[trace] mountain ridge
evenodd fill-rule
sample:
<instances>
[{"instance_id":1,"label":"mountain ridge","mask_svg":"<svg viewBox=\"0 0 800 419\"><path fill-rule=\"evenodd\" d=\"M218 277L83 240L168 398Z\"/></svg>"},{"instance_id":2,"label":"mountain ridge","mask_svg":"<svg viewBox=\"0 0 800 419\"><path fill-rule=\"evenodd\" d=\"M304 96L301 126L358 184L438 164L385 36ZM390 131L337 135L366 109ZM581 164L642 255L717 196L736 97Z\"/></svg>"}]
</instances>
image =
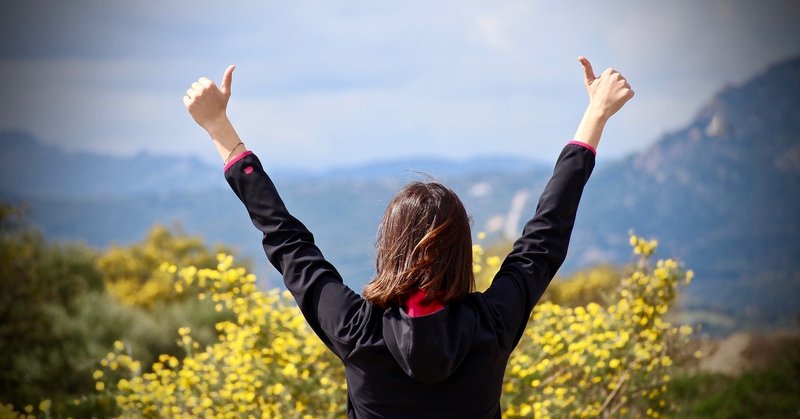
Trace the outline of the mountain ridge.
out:
<instances>
[{"instance_id":1,"label":"mountain ridge","mask_svg":"<svg viewBox=\"0 0 800 419\"><path fill-rule=\"evenodd\" d=\"M626 233L631 229L641 236L659 238L659 257L677 257L697 272L696 281L687 291L686 307L711 308L744 319L780 319L785 324L796 316L796 300L800 294L800 188L800 56L771 66L741 84L724 86L699 109L690 123L664 134L644 150L599 166L586 186L568 255L560 275L598 263L625 263L631 260ZM199 167L194 180L205 179L198 171L207 170L215 178L206 189L154 191L110 196L75 198L42 195L32 196L32 217L53 238L82 238L95 245L138 240L150 224L181 221L189 232L201 232L209 239L231 244L244 243L243 254L255 258L260 273L276 278L278 273L266 269L258 238L240 205L227 190L218 167L211 169ZM317 242L356 290L374 274L374 238L381 212L404 181L425 176L401 170L416 161L422 167L431 162L411 159L303 176L277 172L272 176L290 209L314 232ZM487 231L497 241L522 228L526 215L534 212L537 199L552 170L552 164L527 164L520 160L491 157L486 168L480 158L470 164L441 162L439 178L458 192L474 219L473 231ZM157 173L162 183L169 172Z\"/></svg>"},{"instance_id":2,"label":"mountain ridge","mask_svg":"<svg viewBox=\"0 0 800 419\"><path fill-rule=\"evenodd\" d=\"M122 157L84 150L68 151L56 145L46 144L27 132L18 130L0 130L0 161L4 175L0 182L0 195L22 198L87 198L99 196L123 196L146 193L167 193L173 191L198 191L226 186L220 180L220 167L205 162L194 156L164 155L140 152L132 156ZM329 179L358 180L381 178L394 178L408 174L414 175L449 176L471 173L510 171L519 172L546 167L550 164L515 156L498 154L461 159L418 156L326 168L321 170L282 168L272 169L270 174L302 180ZM29 167L47 167L48 171L31 171ZM108 178L108 172L116 175ZM171 179L167 184L163 179Z\"/></svg>"}]
</instances>

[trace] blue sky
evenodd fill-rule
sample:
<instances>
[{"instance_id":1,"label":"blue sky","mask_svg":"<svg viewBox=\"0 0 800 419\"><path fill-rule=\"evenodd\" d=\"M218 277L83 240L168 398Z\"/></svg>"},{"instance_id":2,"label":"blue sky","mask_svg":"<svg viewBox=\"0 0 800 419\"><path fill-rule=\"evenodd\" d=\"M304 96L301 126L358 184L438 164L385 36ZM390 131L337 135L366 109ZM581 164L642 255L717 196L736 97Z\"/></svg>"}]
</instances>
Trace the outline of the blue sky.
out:
<instances>
[{"instance_id":1,"label":"blue sky","mask_svg":"<svg viewBox=\"0 0 800 419\"><path fill-rule=\"evenodd\" d=\"M225 66L237 63L229 114L245 142L274 167L313 169L422 155L461 159L479 155L510 154L550 162L573 133L586 103L577 55L587 55L598 72L611 65L627 76L637 95L608 126L600 147L600 159L612 159L644 149L663 133L680 128L722 85L739 83L765 69L768 64L800 53L800 1L545 2L541 1L342 1L338 2L76 1L33 1L5 1L0 19L0 77L5 81L0 112L0 129L28 130L45 142L70 149L129 155L144 151L160 154L195 155L215 164L220 161L206 135L185 112L181 98L191 82L203 75L219 81Z\"/></svg>"}]
</instances>

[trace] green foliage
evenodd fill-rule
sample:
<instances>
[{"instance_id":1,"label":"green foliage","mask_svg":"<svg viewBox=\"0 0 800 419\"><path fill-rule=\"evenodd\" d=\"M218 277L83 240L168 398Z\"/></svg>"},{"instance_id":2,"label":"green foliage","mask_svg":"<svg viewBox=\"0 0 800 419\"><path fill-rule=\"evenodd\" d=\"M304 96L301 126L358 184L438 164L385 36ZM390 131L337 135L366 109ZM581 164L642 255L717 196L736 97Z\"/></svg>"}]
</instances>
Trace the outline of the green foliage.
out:
<instances>
[{"instance_id":1,"label":"green foliage","mask_svg":"<svg viewBox=\"0 0 800 419\"><path fill-rule=\"evenodd\" d=\"M548 302L569 307L584 306L590 303L596 303L606 307L609 303L614 303L615 292L619 286L624 274L619 268L609 265L600 265L578 271L567 277L556 277L550 284L541 298L540 302ZM484 246L475 244L473 251L475 268L474 272L478 290L483 290L488 287L503 258L511 251L512 243L508 241L497 241ZM484 233L479 233L478 241L485 237Z\"/></svg>"},{"instance_id":2,"label":"green foliage","mask_svg":"<svg viewBox=\"0 0 800 419\"><path fill-rule=\"evenodd\" d=\"M94 266L95 251L80 245L47 245L41 233L26 225L24 211L18 207L0 204L0 277L0 367L0 393L5 399L17 403L39 401L42 396L81 387L80 367L75 360L87 363L95 354L86 353L80 340L71 339L59 329L50 308L60 307L63 316L73 316L80 306L79 295L102 291L102 278Z\"/></svg>"},{"instance_id":3,"label":"green foliage","mask_svg":"<svg viewBox=\"0 0 800 419\"><path fill-rule=\"evenodd\" d=\"M98 258L97 265L102 274L109 293L124 304L151 309L160 301L165 302L180 297L173 288L170 276L157 268L166 261L181 266L195 266L199 268L210 268L216 265L215 254L219 252L232 253L231 249L217 244L212 252L200 237L189 236L179 230L173 231L163 226L157 225L151 228L142 242L126 246L113 246Z\"/></svg>"},{"instance_id":4,"label":"green foliage","mask_svg":"<svg viewBox=\"0 0 800 419\"><path fill-rule=\"evenodd\" d=\"M139 360L126 353L122 341L99 362L104 368L95 372L96 390L113 396L125 417L156 417L184 414L209 417L256 416L324 417L343 414L345 395L342 367L309 328L288 294L281 299L277 290L262 292L254 286L255 278L244 269L230 267L234 258L221 254L216 269L200 269L164 264L163 272L174 274L176 289L195 289L198 298L217 301L216 310L233 312L234 320L216 323L219 334L213 345L200 346L187 327L179 329L184 356L163 355L148 371ZM664 397L674 367L670 351L693 331L687 326L678 328L664 321L679 283L688 283L692 275L673 260L649 261L657 243L631 236L631 246L642 259L617 283L614 303L604 307L594 303L567 308L546 301L535 308L521 344L512 354L504 382L503 407L505 416L563 417L625 415L659 417L671 409ZM476 275L498 269L499 257L486 255L479 245L473 248ZM590 294L574 292L573 303Z\"/></svg>"},{"instance_id":5,"label":"green foliage","mask_svg":"<svg viewBox=\"0 0 800 419\"><path fill-rule=\"evenodd\" d=\"M542 301L547 301L557 304L570 307L584 306L590 303L595 303L606 306L615 302L614 297L624 273L618 268L608 265L601 265L579 271L566 278L555 278L542 296Z\"/></svg>"},{"instance_id":6,"label":"green foliage","mask_svg":"<svg viewBox=\"0 0 800 419\"><path fill-rule=\"evenodd\" d=\"M204 345L216 337L213 325L231 316L215 311L213 303L192 298L177 298L170 281L167 298L151 298L147 304L124 304L116 297L107 293L105 285L124 275L149 279L159 276L158 266L161 262L216 264L214 255L201 240L156 225L144 241L127 247L116 247L105 253L77 244L49 244L40 232L29 225L23 208L0 203L0 403L11 403L16 406L37 406L44 399L51 414L82 417L109 414L114 407L113 401L95 392L92 372L97 366L97 360L107 353L116 339L125 339L131 351L148 367L162 353L177 355L181 350L174 344L179 340L177 328L188 325L194 329L196 340Z\"/></svg>"},{"instance_id":7,"label":"green foliage","mask_svg":"<svg viewBox=\"0 0 800 419\"><path fill-rule=\"evenodd\" d=\"M156 225L142 242L101 252L76 244L48 244L40 233L28 225L22 208L0 205L0 418L22 412L53 416L155 415L258 412L303 417L342 415L345 390L341 366L310 331L289 297L273 291L260 292L244 268L232 266L232 257L219 257L200 240ZM633 237L630 243L642 261L624 271L602 266L579 272L572 277L554 280L536 309L525 337L511 358L505 384L503 406L506 416L538 414L545 416L608 414L657 415L678 406L677 417L774 417L795 415L800 409L800 348L789 345L777 365L732 378L712 374L676 375L671 350L691 328L675 328L663 317L674 299L677 281L692 279L675 261L648 262L657 243ZM502 243L484 249L474 248L476 280L485 287L510 246ZM313 357L314 364L301 361Z\"/></svg>"},{"instance_id":8,"label":"green foliage","mask_svg":"<svg viewBox=\"0 0 800 419\"><path fill-rule=\"evenodd\" d=\"M143 368L139 360L129 355L126 342L116 343L113 351L100 361L101 368L95 374L97 391L113 396L125 417L163 417L181 415L196 417L341 417L345 412L345 385L342 365L309 328L290 294L276 291L263 292L257 289L254 276L241 268L231 268L233 257L221 255L216 269L177 268L166 264L164 269L175 273L175 282L184 288L202 291L196 297L216 301L215 310L233 313L232 319L215 324L218 335L211 345L200 345L191 327L180 327L182 355L176 356L165 354L149 369Z\"/></svg>"},{"instance_id":9,"label":"green foliage","mask_svg":"<svg viewBox=\"0 0 800 419\"><path fill-rule=\"evenodd\" d=\"M771 365L744 373L738 377L731 377L720 374L694 373L677 376L666 396L681 408L674 417L687 418L719 418L796 417L800 411L800 346L796 340L784 342L783 348Z\"/></svg>"},{"instance_id":10,"label":"green foliage","mask_svg":"<svg viewBox=\"0 0 800 419\"><path fill-rule=\"evenodd\" d=\"M640 417L660 417L673 408L663 397L672 378L674 363L671 355L676 347L683 345L693 328L686 326L677 327L665 320L680 285L690 283L693 273L683 269L677 261L670 259L651 261L657 241L647 240L631 235L630 240L634 253L640 255L639 263L630 267L614 288L610 301L604 306L592 301L584 305L563 306L549 302L542 302L535 306L522 340L511 356L505 377L502 403L507 417L528 416L532 413L537 417L608 417L618 415ZM570 299L572 303L593 293L577 292Z\"/></svg>"},{"instance_id":11,"label":"green foliage","mask_svg":"<svg viewBox=\"0 0 800 419\"><path fill-rule=\"evenodd\" d=\"M505 241L499 241L485 245L479 244L473 244L473 271L477 289L483 291L488 288L503 259L512 250L512 243ZM485 233L478 233L478 240L479 242L485 238Z\"/></svg>"}]
</instances>

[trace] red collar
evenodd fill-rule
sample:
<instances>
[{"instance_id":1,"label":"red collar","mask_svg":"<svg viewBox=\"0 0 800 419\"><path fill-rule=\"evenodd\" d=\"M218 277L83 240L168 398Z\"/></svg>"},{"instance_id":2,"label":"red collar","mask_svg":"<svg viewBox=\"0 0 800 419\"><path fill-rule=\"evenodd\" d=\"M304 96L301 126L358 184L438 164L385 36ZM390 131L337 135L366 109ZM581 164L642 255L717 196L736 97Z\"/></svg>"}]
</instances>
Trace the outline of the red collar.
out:
<instances>
[{"instance_id":1,"label":"red collar","mask_svg":"<svg viewBox=\"0 0 800 419\"><path fill-rule=\"evenodd\" d=\"M435 300L423 305L422 300L426 297L425 291L420 289L410 296L407 299L405 303L407 312L410 317L418 317L434 313L445 307L441 302Z\"/></svg>"}]
</instances>

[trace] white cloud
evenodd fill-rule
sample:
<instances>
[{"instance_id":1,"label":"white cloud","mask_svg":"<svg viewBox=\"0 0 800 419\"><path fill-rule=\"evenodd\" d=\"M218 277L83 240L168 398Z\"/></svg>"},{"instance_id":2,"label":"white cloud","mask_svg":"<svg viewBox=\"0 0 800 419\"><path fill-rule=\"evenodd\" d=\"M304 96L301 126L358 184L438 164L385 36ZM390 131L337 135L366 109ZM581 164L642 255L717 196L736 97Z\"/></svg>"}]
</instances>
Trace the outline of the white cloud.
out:
<instances>
[{"instance_id":1,"label":"white cloud","mask_svg":"<svg viewBox=\"0 0 800 419\"><path fill-rule=\"evenodd\" d=\"M205 134L194 125L179 102L185 88L201 74L218 81L224 67L236 62L231 113L243 136L289 165L316 167L428 153L455 158L485 153L510 153L550 159L573 133L586 102L576 55L587 54L599 71L612 64L627 75L638 95L609 126L601 154L605 159L638 150L664 132L679 128L727 81L744 80L769 62L797 52L797 2L671 2L667 3L613 2L589 9L584 3L509 1L488 3L472 1L382 3L350 1L344 2L280 3L248 2L234 6L208 2L150 2L58 4L49 16L35 13L35 7L18 12L19 22L3 30L29 42L29 52L11 43L0 56L0 77L10 82L0 108L0 128L27 128L47 141L121 154L147 150L163 153L193 152L214 161L214 151L196 143ZM49 39L36 25L49 25Z\"/></svg>"}]
</instances>

